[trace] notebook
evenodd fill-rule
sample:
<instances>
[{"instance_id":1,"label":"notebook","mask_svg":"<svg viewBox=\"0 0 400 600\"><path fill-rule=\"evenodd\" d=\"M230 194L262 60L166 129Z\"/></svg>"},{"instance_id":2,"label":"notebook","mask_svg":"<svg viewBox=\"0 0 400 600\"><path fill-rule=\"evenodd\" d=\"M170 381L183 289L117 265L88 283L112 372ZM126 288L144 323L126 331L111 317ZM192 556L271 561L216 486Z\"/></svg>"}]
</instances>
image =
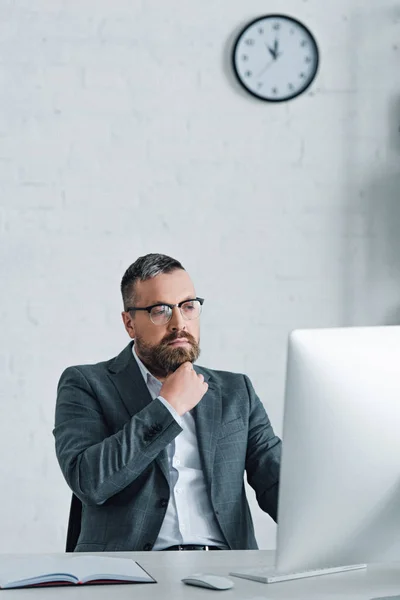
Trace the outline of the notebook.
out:
<instances>
[{"instance_id":1,"label":"notebook","mask_svg":"<svg viewBox=\"0 0 400 600\"><path fill-rule=\"evenodd\" d=\"M80 556L60 555L53 556L49 555L0 555L0 589L9 589L27 587L66 585L140 583L157 583L137 562L129 558L122 558L103 556L84 555Z\"/></svg>"}]
</instances>

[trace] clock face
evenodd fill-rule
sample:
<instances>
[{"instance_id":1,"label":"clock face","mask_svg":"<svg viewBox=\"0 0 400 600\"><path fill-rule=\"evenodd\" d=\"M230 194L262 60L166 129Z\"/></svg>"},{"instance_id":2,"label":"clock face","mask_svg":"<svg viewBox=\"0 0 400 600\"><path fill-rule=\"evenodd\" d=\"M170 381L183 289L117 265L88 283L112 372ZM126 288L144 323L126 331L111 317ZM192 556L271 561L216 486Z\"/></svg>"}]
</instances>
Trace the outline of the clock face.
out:
<instances>
[{"instance_id":1,"label":"clock face","mask_svg":"<svg viewBox=\"0 0 400 600\"><path fill-rule=\"evenodd\" d=\"M289 100L304 92L311 84L315 77L318 69L319 55L317 44L310 31L301 23L295 19L284 15L268 15L250 22L240 33L233 48L233 64L235 73L242 86L250 93L260 99L272 102L277 102Z\"/></svg>"}]
</instances>

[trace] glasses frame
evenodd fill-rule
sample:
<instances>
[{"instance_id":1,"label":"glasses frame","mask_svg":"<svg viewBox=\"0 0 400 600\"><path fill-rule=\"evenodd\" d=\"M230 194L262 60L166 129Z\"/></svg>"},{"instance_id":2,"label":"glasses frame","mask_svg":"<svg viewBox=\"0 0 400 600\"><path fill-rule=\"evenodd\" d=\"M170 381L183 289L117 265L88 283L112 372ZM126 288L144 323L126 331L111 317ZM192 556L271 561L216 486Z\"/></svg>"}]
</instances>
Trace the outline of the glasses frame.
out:
<instances>
[{"instance_id":1,"label":"glasses frame","mask_svg":"<svg viewBox=\"0 0 400 600\"><path fill-rule=\"evenodd\" d=\"M150 306L144 307L127 307L126 312L147 311L150 319L153 324L158 325L162 325L167 323L171 320L172 316L172 312L175 307L180 309L182 305L189 302L198 301L202 308L205 299L198 297L189 299L184 300L177 304L159 303L154 304ZM160 324L154 323L151 318L151 310L160 306L166 306L171 309L171 313L169 319L164 323ZM199 318L201 313L201 308L200 309L199 316L194 319L188 319L183 315L181 310L180 311L182 316L186 321L195 320Z\"/></svg>"}]
</instances>

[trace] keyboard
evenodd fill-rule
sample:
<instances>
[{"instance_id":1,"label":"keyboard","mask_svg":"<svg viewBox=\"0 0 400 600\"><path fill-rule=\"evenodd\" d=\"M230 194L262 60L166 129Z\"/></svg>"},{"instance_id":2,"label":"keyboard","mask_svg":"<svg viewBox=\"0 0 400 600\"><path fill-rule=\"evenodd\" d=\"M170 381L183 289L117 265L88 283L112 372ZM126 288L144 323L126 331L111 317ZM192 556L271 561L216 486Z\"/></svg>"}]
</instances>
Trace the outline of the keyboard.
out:
<instances>
[{"instance_id":1,"label":"keyboard","mask_svg":"<svg viewBox=\"0 0 400 600\"><path fill-rule=\"evenodd\" d=\"M357 564L355 565L349 565L319 569L302 571L301 572L281 573L272 568L262 568L264 567L246 569L236 572L230 572L230 575L241 578L253 580L262 583L272 583L292 580L338 573L356 570L367 569L367 564Z\"/></svg>"}]
</instances>

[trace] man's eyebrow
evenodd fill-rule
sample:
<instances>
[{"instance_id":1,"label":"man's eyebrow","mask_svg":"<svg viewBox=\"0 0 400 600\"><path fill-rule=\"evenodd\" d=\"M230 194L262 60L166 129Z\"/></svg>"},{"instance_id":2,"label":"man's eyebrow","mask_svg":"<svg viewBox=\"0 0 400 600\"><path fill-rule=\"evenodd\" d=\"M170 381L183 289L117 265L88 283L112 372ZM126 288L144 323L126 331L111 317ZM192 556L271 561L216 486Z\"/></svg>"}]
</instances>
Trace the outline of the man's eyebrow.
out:
<instances>
[{"instance_id":1,"label":"man's eyebrow","mask_svg":"<svg viewBox=\"0 0 400 600\"><path fill-rule=\"evenodd\" d=\"M166 305L170 304L165 301L159 300L158 302L157 300L153 302L148 306L161 304ZM195 296L191 295L189 295L184 299L179 302L184 302L188 300L194 300L195 298Z\"/></svg>"}]
</instances>

